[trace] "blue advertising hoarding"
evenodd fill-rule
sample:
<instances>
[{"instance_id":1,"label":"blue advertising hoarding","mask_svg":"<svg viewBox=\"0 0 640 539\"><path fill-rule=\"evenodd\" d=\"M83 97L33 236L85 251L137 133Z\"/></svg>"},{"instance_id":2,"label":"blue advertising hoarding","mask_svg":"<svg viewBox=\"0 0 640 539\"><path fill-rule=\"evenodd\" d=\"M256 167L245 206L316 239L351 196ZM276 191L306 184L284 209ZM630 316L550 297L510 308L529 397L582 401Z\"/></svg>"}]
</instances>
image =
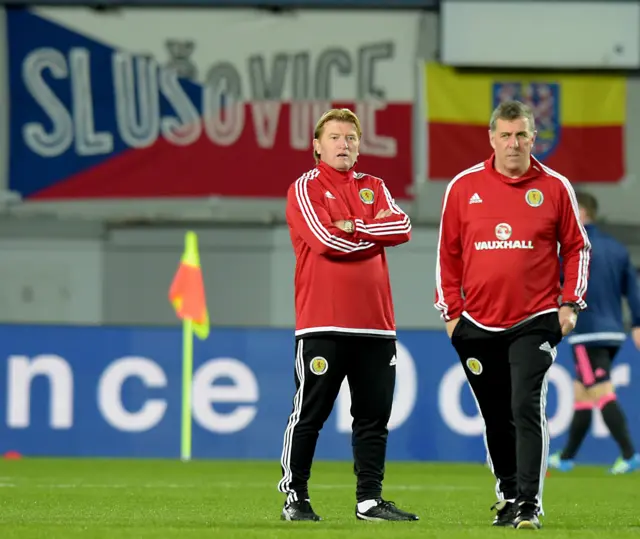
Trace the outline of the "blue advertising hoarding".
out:
<instances>
[{"instance_id":1,"label":"blue advertising hoarding","mask_svg":"<svg viewBox=\"0 0 640 539\"><path fill-rule=\"evenodd\" d=\"M5 398L0 399L0 452L15 450L25 455L143 457L180 457L181 362L181 331L177 328L121 328L29 326L0 326L0 351L3 361L0 371L0 387L6 388ZM215 328L206 342L195 342L193 394L193 458L236 458L279 459L284 432L294 393L293 364L294 349L293 332L285 329ZM390 429L388 456L390 460L448 461L484 462L483 426L453 350L443 331L399 331L396 395ZM553 448L562 446L572 414L571 372L572 365L568 347L563 343L550 375L548 412ZM351 460L349 396L345 385L321 434L317 452L317 458ZM627 411L633 438L640 441L640 385L632 376L640 355L628 340L615 363L613 378L618 387L619 399ZM609 464L619 455L598 413L578 461Z\"/></svg>"}]
</instances>

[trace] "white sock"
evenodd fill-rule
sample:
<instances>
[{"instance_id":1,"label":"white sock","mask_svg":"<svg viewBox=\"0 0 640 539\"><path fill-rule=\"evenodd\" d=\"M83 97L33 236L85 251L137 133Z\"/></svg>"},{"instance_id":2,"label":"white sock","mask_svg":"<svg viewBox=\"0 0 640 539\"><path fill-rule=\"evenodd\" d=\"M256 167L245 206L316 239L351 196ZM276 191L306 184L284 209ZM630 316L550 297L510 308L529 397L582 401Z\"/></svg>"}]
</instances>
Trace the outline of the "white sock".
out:
<instances>
[{"instance_id":1,"label":"white sock","mask_svg":"<svg viewBox=\"0 0 640 539\"><path fill-rule=\"evenodd\" d=\"M369 510L369 509L378 505L378 500L373 499L371 500L366 500L362 502L358 502L357 506L359 513L363 513Z\"/></svg>"}]
</instances>

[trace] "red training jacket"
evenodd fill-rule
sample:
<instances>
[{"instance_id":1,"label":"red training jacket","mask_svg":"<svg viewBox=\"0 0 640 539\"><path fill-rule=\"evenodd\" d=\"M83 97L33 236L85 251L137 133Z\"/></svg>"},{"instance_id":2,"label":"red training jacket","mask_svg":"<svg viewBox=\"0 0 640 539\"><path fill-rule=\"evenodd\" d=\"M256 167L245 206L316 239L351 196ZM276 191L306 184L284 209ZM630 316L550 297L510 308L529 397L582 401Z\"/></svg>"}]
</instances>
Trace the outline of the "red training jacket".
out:
<instances>
[{"instance_id":1,"label":"red training jacket","mask_svg":"<svg viewBox=\"0 0 640 539\"><path fill-rule=\"evenodd\" d=\"M560 300L576 302L582 309L586 308L585 297L587 289L591 247L586 231L579 221L579 211L574 189L566 178L534 159L528 172L520 178L510 179L494 170L492 157L462 172L449 183L444 196L437 254L435 304L445 322L462 314L485 329L505 329L538 315L558 310ZM558 254L563 260L565 281L562 290L560 286L560 262Z\"/></svg>"},{"instance_id":2,"label":"red training jacket","mask_svg":"<svg viewBox=\"0 0 640 539\"><path fill-rule=\"evenodd\" d=\"M296 260L295 285L296 336L328 333L395 338L395 319L385 248L407 242L410 238L411 225L409 217L398 207L382 180L367 174L338 171L321 162L318 166L301 176L288 189L286 215ZM339 220L354 220L355 233L347 233L332 224ZM391 209L392 215L382 219L373 219L381 209Z\"/></svg>"}]
</instances>

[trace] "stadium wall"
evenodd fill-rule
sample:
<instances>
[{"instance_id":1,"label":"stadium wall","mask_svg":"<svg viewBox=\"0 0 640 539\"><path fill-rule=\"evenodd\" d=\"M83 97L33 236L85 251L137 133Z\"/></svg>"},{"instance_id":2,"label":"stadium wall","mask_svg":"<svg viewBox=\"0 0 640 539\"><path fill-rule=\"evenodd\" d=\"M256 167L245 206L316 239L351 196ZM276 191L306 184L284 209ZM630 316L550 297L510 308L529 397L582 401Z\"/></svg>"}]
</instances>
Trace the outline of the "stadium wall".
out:
<instances>
[{"instance_id":1,"label":"stadium wall","mask_svg":"<svg viewBox=\"0 0 640 539\"><path fill-rule=\"evenodd\" d=\"M0 299L0 323L32 323L138 325L165 325L174 323L175 316L167 299L167 292L183 248L185 227L172 226L120 225L105 226L97 222L25 219L21 221L0 222ZM294 323L293 296L293 277L295 265L288 229L283 226L253 226L193 226L199 235L202 264L213 324L217 326L291 328ZM410 243L387 250L398 327L406 329L442 329L442 322L433 306L438 229L414 226ZM631 245L634 260L640 268L640 245Z\"/></svg>"}]
</instances>

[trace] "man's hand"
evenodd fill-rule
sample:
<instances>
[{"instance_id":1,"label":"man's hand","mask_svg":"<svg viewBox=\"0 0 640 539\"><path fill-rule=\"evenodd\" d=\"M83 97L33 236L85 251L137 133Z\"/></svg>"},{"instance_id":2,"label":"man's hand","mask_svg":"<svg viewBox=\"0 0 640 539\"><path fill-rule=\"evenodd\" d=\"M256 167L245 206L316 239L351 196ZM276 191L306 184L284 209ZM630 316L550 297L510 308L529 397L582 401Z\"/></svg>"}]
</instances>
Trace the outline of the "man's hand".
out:
<instances>
[{"instance_id":1,"label":"man's hand","mask_svg":"<svg viewBox=\"0 0 640 539\"><path fill-rule=\"evenodd\" d=\"M390 216L394 213L389 209L385 210L380 210L377 214L375 218L376 219L382 219Z\"/></svg>"},{"instance_id":2,"label":"man's hand","mask_svg":"<svg viewBox=\"0 0 640 539\"><path fill-rule=\"evenodd\" d=\"M446 322L446 330L449 337L450 339L456 327L460 320L459 316L458 318L453 319Z\"/></svg>"},{"instance_id":3,"label":"man's hand","mask_svg":"<svg viewBox=\"0 0 640 539\"><path fill-rule=\"evenodd\" d=\"M349 233L353 233L355 232L355 228L352 221L344 220L340 220L333 222L333 225L345 232Z\"/></svg>"},{"instance_id":4,"label":"man's hand","mask_svg":"<svg viewBox=\"0 0 640 539\"><path fill-rule=\"evenodd\" d=\"M562 335L565 336L567 335L574 329L577 322L577 315L571 307L567 306L560 307L558 314L559 321L562 331Z\"/></svg>"},{"instance_id":5,"label":"man's hand","mask_svg":"<svg viewBox=\"0 0 640 539\"><path fill-rule=\"evenodd\" d=\"M640 350L640 327L636 327L631 329L631 336L634 343L637 349Z\"/></svg>"}]
</instances>

